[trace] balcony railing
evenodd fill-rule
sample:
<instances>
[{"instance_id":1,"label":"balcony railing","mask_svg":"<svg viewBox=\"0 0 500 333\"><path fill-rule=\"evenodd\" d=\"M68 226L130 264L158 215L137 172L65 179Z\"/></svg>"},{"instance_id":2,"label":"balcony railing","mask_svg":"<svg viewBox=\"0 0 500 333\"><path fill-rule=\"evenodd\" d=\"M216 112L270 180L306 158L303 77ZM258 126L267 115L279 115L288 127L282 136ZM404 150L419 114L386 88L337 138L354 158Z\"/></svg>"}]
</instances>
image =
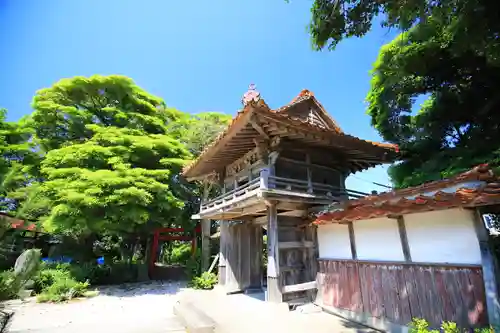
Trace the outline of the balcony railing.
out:
<instances>
[{"instance_id":1,"label":"balcony railing","mask_svg":"<svg viewBox=\"0 0 500 333\"><path fill-rule=\"evenodd\" d=\"M271 192L276 191L276 194L296 194L309 195L312 197L331 197L332 201L344 199L345 200L352 198L358 198L368 195L365 193L346 189L331 185L312 182L305 180L300 180L273 176L269 176L268 170L263 169L260 174L259 178L254 179L249 182L234 189L226 192L202 204L200 208L200 213L206 214L237 203L257 195L259 192Z\"/></svg>"},{"instance_id":2,"label":"balcony railing","mask_svg":"<svg viewBox=\"0 0 500 333\"><path fill-rule=\"evenodd\" d=\"M362 192L346 189L336 186L326 184L311 182L310 184L308 181L272 176L268 176L268 188L272 190L273 189L283 190L293 192L305 193L314 195L335 197L342 198L358 198L366 196L367 194Z\"/></svg>"},{"instance_id":3,"label":"balcony railing","mask_svg":"<svg viewBox=\"0 0 500 333\"><path fill-rule=\"evenodd\" d=\"M261 184L261 178L257 178L247 183L232 190L228 191L213 199L202 204L201 207L200 212L209 212L238 202L246 199L256 194L260 190Z\"/></svg>"}]
</instances>

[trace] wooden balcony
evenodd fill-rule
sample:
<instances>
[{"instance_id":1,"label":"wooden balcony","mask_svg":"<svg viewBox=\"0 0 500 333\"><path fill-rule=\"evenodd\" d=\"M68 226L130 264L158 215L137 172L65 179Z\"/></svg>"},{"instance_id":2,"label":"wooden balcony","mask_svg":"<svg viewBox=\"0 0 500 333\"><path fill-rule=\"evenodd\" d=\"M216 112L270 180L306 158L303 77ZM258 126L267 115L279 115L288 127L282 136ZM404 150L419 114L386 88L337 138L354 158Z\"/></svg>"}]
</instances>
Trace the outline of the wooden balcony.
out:
<instances>
[{"instance_id":1,"label":"wooden balcony","mask_svg":"<svg viewBox=\"0 0 500 333\"><path fill-rule=\"evenodd\" d=\"M202 204L199 213L195 218L220 219L237 219L245 216L254 217L265 214L266 207L265 200L273 200L306 205L324 205L364 196L367 194L361 192L345 189L330 185L311 182L306 180L302 180L272 176L268 174L267 170L262 170L259 177L252 180L247 183L225 193Z\"/></svg>"}]
</instances>

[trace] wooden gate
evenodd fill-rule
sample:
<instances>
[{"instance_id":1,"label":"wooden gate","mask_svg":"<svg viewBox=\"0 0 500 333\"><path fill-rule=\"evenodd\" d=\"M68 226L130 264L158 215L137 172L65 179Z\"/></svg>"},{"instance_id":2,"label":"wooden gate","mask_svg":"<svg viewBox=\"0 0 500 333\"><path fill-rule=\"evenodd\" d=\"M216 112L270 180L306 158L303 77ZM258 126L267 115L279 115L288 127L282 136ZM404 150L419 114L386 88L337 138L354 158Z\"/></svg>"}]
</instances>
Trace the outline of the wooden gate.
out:
<instances>
[{"instance_id":1,"label":"wooden gate","mask_svg":"<svg viewBox=\"0 0 500 333\"><path fill-rule=\"evenodd\" d=\"M317 271L316 236L314 228L309 226L300 226L304 224L303 218L283 216L277 216L277 251L276 255L278 258L278 291L280 291L282 299L280 301L278 295L274 295L276 299L272 300L279 302L287 302L291 304L298 303L298 304L313 300L316 290L316 284L315 280Z\"/></svg>"},{"instance_id":2,"label":"wooden gate","mask_svg":"<svg viewBox=\"0 0 500 333\"><path fill-rule=\"evenodd\" d=\"M233 293L261 287L262 267L262 230L261 226L247 222L235 222L223 221L221 224L221 255L219 269L219 284L223 286L228 293Z\"/></svg>"}]
</instances>

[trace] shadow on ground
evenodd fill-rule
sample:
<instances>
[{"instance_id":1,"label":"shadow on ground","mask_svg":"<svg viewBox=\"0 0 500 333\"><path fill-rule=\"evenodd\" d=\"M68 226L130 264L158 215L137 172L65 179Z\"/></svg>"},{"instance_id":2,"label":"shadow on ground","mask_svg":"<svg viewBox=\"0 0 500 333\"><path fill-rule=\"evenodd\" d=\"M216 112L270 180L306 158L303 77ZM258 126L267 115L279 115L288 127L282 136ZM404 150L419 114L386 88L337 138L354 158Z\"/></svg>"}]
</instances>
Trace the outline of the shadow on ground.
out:
<instances>
[{"instance_id":1,"label":"shadow on ground","mask_svg":"<svg viewBox=\"0 0 500 333\"><path fill-rule=\"evenodd\" d=\"M354 322L347 320L343 318L340 318L343 326L348 329L352 329L359 333L380 333L381 331L376 330L370 327Z\"/></svg>"},{"instance_id":2,"label":"shadow on ground","mask_svg":"<svg viewBox=\"0 0 500 333\"><path fill-rule=\"evenodd\" d=\"M174 295L186 288L187 288L187 282L177 281L147 281L149 282L126 283L126 284L106 286L100 286L96 287L100 295L112 297L135 297L149 295Z\"/></svg>"}]
</instances>

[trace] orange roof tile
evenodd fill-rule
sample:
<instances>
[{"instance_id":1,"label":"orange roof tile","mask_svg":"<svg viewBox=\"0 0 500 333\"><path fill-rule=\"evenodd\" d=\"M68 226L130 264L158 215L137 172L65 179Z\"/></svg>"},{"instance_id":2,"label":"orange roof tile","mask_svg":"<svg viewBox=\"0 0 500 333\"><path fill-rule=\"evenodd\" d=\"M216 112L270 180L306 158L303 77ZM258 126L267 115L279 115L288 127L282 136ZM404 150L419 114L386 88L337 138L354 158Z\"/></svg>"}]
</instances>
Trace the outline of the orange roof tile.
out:
<instances>
[{"instance_id":1,"label":"orange roof tile","mask_svg":"<svg viewBox=\"0 0 500 333\"><path fill-rule=\"evenodd\" d=\"M369 219L388 216L460 207L475 207L483 205L500 204L500 179L487 164L482 164L468 171L451 178L427 183L418 186L370 196L346 202L341 209L321 214L312 224L334 223ZM444 190L460 184L480 180L482 184L473 188L463 186L451 192Z\"/></svg>"}]
</instances>

